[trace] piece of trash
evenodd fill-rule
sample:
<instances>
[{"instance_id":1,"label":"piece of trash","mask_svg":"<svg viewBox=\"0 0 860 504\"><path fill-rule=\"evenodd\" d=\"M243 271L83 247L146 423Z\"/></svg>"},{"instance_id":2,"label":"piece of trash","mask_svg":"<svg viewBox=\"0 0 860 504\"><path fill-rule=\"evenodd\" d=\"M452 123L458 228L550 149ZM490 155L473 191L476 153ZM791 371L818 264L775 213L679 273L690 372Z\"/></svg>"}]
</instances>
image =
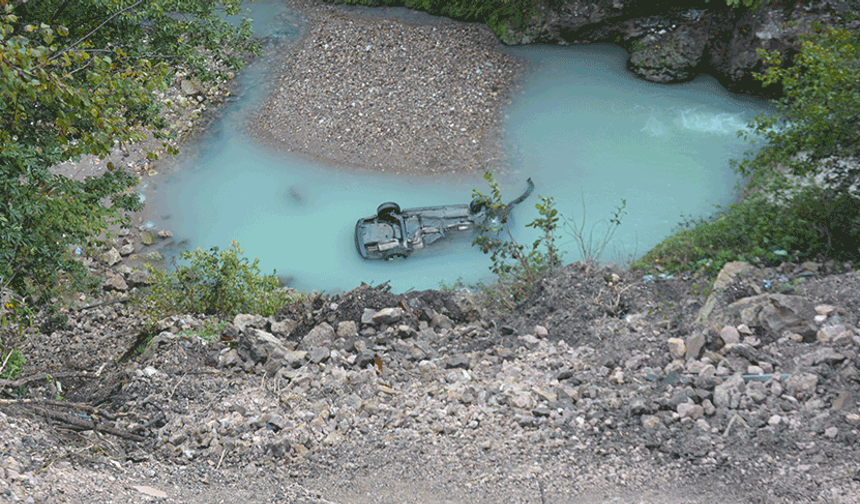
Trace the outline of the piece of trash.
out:
<instances>
[{"instance_id":1,"label":"piece of trash","mask_svg":"<svg viewBox=\"0 0 860 504\"><path fill-rule=\"evenodd\" d=\"M153 497L160 498L164 498L168 497L165 492L148 486L132 486L132 488L142 493Z\"/></svg>"}]
</instances>

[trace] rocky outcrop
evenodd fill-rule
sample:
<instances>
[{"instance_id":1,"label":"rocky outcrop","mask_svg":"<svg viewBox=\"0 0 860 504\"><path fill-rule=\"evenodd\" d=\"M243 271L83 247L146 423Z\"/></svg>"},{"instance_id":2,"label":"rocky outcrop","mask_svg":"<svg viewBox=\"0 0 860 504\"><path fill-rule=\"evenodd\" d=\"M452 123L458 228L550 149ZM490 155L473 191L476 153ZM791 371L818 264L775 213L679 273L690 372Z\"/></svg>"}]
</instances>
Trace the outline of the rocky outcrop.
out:
<instances>
[{"instance_id":1,"label":"rocky outcrop","mask_svg":"<svg viewBox=\"0 0 860 504\"><path fill-rule=\"evenodd\" d=\"M793 5L774 3L754 10L729 8L721 2L693 2L688 8L678 8L676 3L614 0L550 2L546 0L535 5L536 15L520 30L507 30L503 41L508 44L521 44L537 42L559 44L612 43L622 45L630 52L629 69L646 80L663 83L686 81L701 73L712 74L733 91L758 91L760 87L752 77L752 72L762 69L757 54L758 49L777 50L789 56L799 45L799 36L808 32L812 23L818 21L827 24L837 23L844 12L857 10L857 2L798 2Z\"/></svg>"},{"instance_id":2,"label":"rocky outcrop","mask_svg":"<svg viewBox=\"0 0 860 504\"><path fill-rule=\"evenodd\" d=\"M629 51L628 68L644 79L660 83L683 82L703 73L712 75L730 90L737 92L761 93L761 87L751 74L762 69L757 53L758 49L777 50L790 57L800 44L800 36L809 31L812 23L835 24L843 22L843 14L860 11L860 3L856 0L814 2L770 2L754 10L743 8L729 8L723 0L687 2L687 6L681 7L675 2L636 0L535 0L532 14L519 23L502 21L493 27L504 44L513 45L538 43L564 45L607 43L620 45Z\"/></svg>"}]
</instances>

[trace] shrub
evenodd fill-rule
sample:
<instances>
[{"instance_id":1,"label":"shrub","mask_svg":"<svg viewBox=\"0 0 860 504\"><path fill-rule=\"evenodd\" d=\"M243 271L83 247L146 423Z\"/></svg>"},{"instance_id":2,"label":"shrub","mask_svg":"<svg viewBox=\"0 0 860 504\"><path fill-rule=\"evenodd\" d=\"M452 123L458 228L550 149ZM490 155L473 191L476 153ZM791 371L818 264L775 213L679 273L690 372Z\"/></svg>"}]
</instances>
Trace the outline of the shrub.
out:
<instances>
[{"instance_id":1,"label":"shrub","mask_svg":"<svg viewBox=\"0 0 860 504\"><path fill-rule=\"evenodd\" d=\"M756 194L719 212L712 218L685 221L674 235L660 243L634 264L635 269L648 269L657 266L669 272L701 271L709 275L716 275L726 262L739 260L769 266L791 261L832 259L858 261L860 241L860 200L845 193L835 193L813 186L802 189L792 196L769 197L762 194Z\"/></svg>"},{"instance_id":2,"label":"shrub","mask_svg":"<svg viewBox=\"0 0 860 504\"><path fill-rule=\"evenodd\" d=\"M174 263L174 270L168 271L148 266L152 282L147 294L140 301L141 308L149 316L160 318L177 313L202 313L211 315L234 316L239 313L253 313L268 316L273 315L290 300L286 291L279 289L279 282L274 272L270 275L261 275L256 258L251 262L243 256L238 243L233 241L230 249L222 250L214 246L208 252L201 249L183 252L180 256L181 260L188 261L188 265Z\"/></svg>"}]
</instances>

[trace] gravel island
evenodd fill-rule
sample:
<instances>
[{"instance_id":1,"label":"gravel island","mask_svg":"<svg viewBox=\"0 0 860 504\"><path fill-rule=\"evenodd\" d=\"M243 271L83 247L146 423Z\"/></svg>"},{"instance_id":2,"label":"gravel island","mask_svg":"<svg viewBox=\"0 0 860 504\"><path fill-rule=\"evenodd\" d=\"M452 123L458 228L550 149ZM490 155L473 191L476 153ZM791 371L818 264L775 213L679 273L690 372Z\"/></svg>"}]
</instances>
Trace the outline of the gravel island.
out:
<instances>
[{"instance_id":1,"label":"gravel island","mask_svg":"<svg viewBox=\"0 0 860 504\"><path fill-rule=\"evenodd\" d=\"M310 27L300 42L286 50L278 60L270 95L251 122L255 136L278 147L338 164L384 171L420 173L460 172L497 167L503 159L501 113L525 63L500 49L498 40L485 26L439 19L430 24L370 15L343 15L343 8L326 6L305 9Z\"/></svg>"}]
</instances>

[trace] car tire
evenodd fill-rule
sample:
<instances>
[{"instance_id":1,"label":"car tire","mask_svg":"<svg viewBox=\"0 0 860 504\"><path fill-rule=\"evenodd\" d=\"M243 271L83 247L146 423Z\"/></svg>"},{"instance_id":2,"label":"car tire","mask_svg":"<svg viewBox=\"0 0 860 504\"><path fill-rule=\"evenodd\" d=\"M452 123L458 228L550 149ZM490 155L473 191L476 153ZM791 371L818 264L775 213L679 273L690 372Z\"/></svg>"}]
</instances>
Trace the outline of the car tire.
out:
<instances>
[{"instance_id":1,"label":"car tire","mask_svg":"<svg viewBox=\"0 0 860 504\"><path fill-rule=\"evenodd\" d=\"M380 205L377 210L377 217L382 220L390 220L392 214L399 214L401 210L400 206L394 202L387 202Z\"/></svg>"},{"instance_id":2,"label":"car tire","mask_svg":"<svg viewBox=\"0 0 860 504\"><path fill-rule=\"evenodd\" d=\"M394 260L405 259L409 256L408 255L403 253L395 253L386 257L385 260L388 261Z\"/></svg>"},{"instance_id":3,"label":"car tire","mask_svg":"<svg viewBox=\"0 0 860 504\"><path fill-rule=\"evenodd\" d=\"M469 207L471 214L477 214L487 207L487 200L483 197L478 197L473 199L470 203Z\"/></svg>"}]
</instances>

